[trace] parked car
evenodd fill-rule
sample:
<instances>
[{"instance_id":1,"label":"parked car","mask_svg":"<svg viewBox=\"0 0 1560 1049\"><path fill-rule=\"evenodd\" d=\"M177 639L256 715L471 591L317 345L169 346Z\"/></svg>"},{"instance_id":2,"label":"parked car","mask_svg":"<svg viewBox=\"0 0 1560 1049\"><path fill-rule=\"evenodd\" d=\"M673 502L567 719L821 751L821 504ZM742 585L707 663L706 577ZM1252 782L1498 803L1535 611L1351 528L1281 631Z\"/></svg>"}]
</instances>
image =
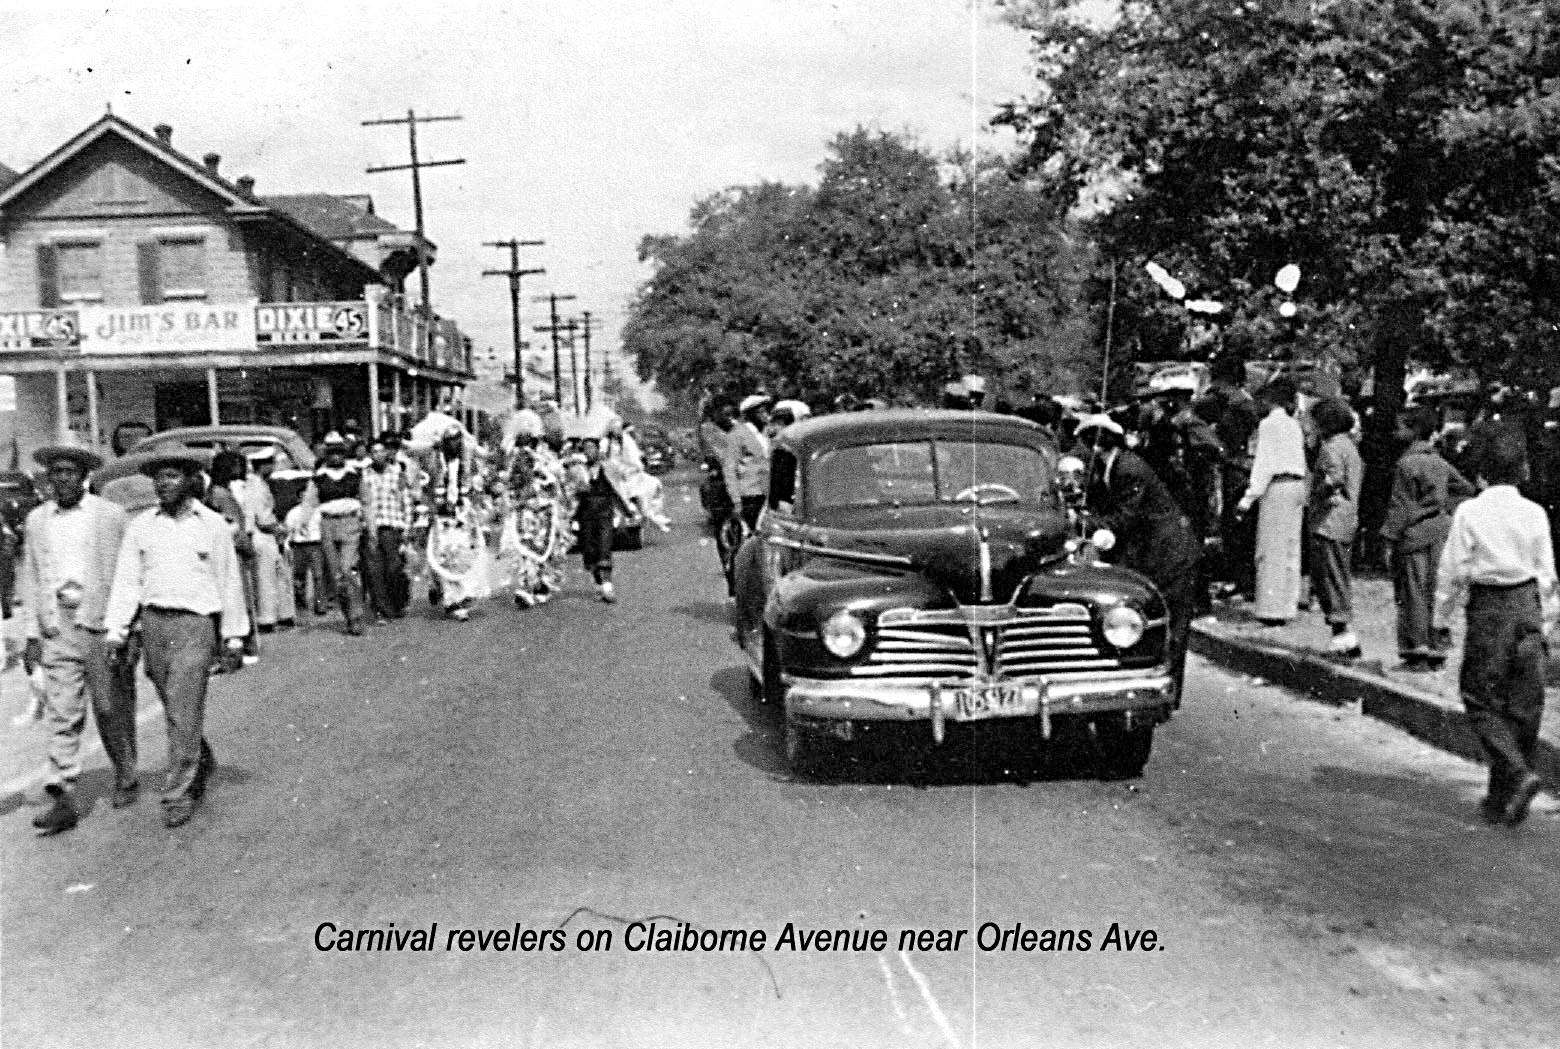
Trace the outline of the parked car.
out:
<instances>
[{"instance_id":1,"label":"parked car","mask_svg":"<svg viewBox=\"0 0 1560 1049\"><path fill-rule=\"evenodd\" d=\"M314 452L299 434L289 428L263 425L233 424L176 428L149 435L133 445L125 455L110 461L93 473L91 480L93 490L103 494L115 493L127 506L146 505L149 488L136 482L118 483L134 477L149 455L174 450L189 450L208 457L223 449L238 451L247 456L266 447L276 449L276 469L270 481L278 517L284 516L299 500L315 465Z\"/></svg>"},{"instance_id":2,"label":"parked car","mask_svg":"<svg viewBox=\"0 0 1560 1049\"><path fill-rule=\"evenodd\" d=\"M96 487L136 472L142 459L136 457L140 454L182 449L210 452L226 449L239 451L246 455L267 447L277 449L277 472L297 470L313 471L316 459L307 442L292 429L274 426L234 424L176 428L149 435L132 446L126 455L107 463L93 474L93 482Z\"/></svg>"},{"instance_id":3,"label":"parked car","mask_svg":"<svg viewBox=\"0 0 1560 1049\"><path fill-rule=\"evenodd\" d=\"M1143 576L1083 557L1074 524L1055 489L1055 452L1041 429L1017 417L940 411L886 410L828 416L787 427L773 442L769 497L757 532L742 545L735 563L736 633L761 700L782 707L785 758L796 772L827 772L843 746L873 734L925 747L976 721L1048 741L1083 740L1107 776L1139 775L1150 754L1154 727L1169 718L1178 700L1166 662L1167 616L1163 598Z\"/></svg>"}]
</instances>

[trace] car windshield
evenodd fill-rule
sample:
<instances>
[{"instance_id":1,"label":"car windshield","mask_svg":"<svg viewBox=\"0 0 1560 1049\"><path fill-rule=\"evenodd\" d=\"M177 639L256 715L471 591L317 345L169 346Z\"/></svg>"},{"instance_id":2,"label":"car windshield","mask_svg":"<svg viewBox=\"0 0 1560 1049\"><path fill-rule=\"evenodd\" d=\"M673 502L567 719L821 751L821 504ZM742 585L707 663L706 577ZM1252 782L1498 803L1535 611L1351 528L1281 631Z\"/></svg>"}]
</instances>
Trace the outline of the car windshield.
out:
<instances>
[{"instance_id":1,"label":"car windshield","mask_svg":"<svg viewBox=\"0 0 1560 1049\"><path fill-rule=\"evenodd\" d=\"M883 505L920 505L955 502L1042 504L1051 498L1052 462L1042 450L1025 445L950 440L871 444L838 448L820 454L813 464L809 501L818 509Z\"/></svg>"}]
</instances>

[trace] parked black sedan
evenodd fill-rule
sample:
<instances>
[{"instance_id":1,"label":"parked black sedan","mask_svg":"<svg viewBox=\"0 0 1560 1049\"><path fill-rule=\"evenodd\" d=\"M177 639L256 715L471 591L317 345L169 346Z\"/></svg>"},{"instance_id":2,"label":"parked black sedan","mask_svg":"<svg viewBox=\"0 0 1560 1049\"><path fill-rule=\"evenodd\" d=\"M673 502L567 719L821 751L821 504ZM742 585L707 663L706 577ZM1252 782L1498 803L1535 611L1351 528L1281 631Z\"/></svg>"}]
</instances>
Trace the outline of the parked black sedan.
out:
<instances>
[{"instance_id":1,"label":"parked black sedan","mask_svg":"<svg viewBox=\"0 0 1560 1049\"><path fill-rule=\"evenodd\" d=\"M1107 776L1136 776L1149 758L1155 726L1169 718L1177 702L1166 655L1167 614L1162 597L1143 576L1085 558L1055 489L1055 452L1040 428L1014 417L965 412L896 410L828 416L787 427L773 442L770 495L758 529L737 554L735 569L736 632L762 700L782 706L786 759L796 771L825 772L840 746L894 725L937 743L967 723L986 721L1050 741L1068 727L1067 739L1089 739Z\"/></svg>"}]
</instances>

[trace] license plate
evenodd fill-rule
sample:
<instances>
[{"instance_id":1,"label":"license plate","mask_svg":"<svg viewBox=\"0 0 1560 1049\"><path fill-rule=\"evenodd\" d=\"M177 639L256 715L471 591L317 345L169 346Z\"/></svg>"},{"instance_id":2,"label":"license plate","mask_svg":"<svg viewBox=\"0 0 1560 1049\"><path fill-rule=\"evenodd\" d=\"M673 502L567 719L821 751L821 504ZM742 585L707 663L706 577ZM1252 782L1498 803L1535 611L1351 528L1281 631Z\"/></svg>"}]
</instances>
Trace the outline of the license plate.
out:
<instances>
[{"instance_id":1,"label":"license plate","mask_svg":"<svg viewBox=\"0 0 1560 1049\"><path fill-rule=\"evenodd\" d=\"M1033 713L1039 696L1026 696L1025 692L1036 693L1034 688L1024 689L1011 685L972 686L951 688L953 713L956 720L976 720Z\"/></svg>"}]
</instances>

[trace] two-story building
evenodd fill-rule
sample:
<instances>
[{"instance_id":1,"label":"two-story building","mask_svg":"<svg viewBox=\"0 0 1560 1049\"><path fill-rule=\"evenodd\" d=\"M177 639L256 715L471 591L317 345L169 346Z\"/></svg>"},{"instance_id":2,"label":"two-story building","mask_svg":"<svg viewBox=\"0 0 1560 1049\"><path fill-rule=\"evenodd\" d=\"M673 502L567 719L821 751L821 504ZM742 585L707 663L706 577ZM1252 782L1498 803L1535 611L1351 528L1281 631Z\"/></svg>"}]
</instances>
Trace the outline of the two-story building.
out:
<instances>
[{"instance_id":1,"label":"two-story building","mask_svg":"<svg viewBox=\"0 0 1560 1049\"><path fill-rule=\"evenodd\" d=\"M434 246L377 216L369 197L320 194L259 197L252 178L227 179L214 153L197 162L172 147L172 129L160 124L151 136L110 113L25 171L0 173L0 374L15 378L16 409L0 416L22 453L69 436L104 448L120 423L141 423L158 430L184 425L257 422L290 426L310 440L353 419L368 431L412 423L431 407L452 400L473 376L470 342L451 321L425 318L404 296L404 278Z\"/></svg>"}]
</instances>

